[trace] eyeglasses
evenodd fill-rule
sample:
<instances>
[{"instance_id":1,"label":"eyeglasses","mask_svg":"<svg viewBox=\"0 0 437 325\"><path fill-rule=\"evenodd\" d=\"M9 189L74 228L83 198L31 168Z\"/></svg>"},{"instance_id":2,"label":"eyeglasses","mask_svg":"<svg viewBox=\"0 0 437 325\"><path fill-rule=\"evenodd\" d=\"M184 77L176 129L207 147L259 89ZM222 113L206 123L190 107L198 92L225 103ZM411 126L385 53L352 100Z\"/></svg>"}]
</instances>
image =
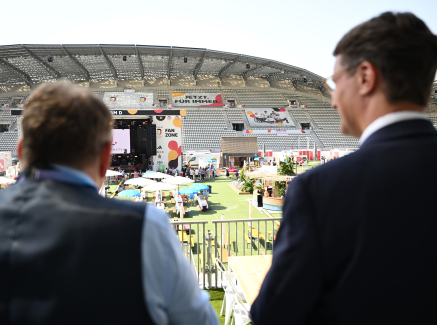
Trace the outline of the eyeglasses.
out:
<instances>
[{"instance_id":1,"label":"eyeglasses","mask_svg":"<svg viewBox=\"0 0 437 325\"><path fill-rule=\"evenodd\" d=\"M322 80L326 90L331 94L335 91L336 85L335 81L333 79L339 75L340 74L352 68L348 66L341 69L335 73L330 77Z\"/></svg>"}]
</instances>

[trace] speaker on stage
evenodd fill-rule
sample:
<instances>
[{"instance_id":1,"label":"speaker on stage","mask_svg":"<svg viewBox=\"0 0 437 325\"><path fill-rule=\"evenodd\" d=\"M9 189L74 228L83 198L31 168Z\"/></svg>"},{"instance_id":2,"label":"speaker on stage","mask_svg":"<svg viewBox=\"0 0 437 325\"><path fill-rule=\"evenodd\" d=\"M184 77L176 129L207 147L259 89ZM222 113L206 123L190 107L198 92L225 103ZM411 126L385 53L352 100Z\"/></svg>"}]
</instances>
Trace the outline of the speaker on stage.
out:
<instances>
[{"instance_id":1,"label":"speaker on stage","mask_svg":"<svg viewBox=\"0 0 437 325\"><path fill-rule=\"evenodd\" d=\"M146 150L148 157L153 156L157 154L156 145L156 125L152 124L145 125L146 127L147 141L146 146Z\"/></svg>"},{"instance_id":2,"label":"speaker on stage","mask_svg":"<svg viewBox=\"0 0 437 325\"><path fill-rule=\"evenodd\" d=\"M144 153L141 157L142 157L142 165L141 169L142 171L146 171L148 167L146 156Z\"/></svg>"},{"instance_id":3,"label":"speaker on stage","mask_svg":"<svg viewBox=\"0 0 437 325\"><path fill-rule=\"evenodd\" d=\"M147 146L148 138L146 129L142 128L138 128L136 131L136 135L137 141L136 145L137 151L136 149L136 154L141 154L145 155L147 152Z\"/></svg>"}]
</instances>

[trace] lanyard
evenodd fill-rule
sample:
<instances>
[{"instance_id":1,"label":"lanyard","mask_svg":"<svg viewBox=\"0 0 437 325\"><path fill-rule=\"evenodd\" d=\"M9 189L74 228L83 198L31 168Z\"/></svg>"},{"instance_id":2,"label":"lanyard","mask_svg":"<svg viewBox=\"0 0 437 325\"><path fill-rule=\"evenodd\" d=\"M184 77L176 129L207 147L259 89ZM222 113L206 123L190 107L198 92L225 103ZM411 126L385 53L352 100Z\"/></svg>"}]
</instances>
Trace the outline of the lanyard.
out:
<instances>
[{"instance_id":1,"label":"lanyard","mask_svg":"<svg viewBox=\"0 0 437 325\"><path fill-rule=\"evenodd\" d=\"M19 178L17 182L18 183L22 182L27 179L41 180L45 179L49 179L61 182L77 185L88 186L93 188L97 191L95 185L83 179L78 178L78 177L67 172L54 170L41 170L31 169L29 173L23 173Z\"/></svg>"}]
</instances>

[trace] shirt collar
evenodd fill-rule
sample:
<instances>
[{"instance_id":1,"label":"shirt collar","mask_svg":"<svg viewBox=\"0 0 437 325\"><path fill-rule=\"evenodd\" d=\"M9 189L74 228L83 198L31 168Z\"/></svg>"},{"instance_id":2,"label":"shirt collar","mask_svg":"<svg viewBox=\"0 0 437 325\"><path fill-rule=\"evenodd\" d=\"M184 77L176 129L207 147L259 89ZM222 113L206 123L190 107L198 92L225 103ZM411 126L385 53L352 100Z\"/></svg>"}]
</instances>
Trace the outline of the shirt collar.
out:
<instances>
[{"instance_id":1,"label":"shirt collar","mask_svg":"<svg viewBox=\"0 0 437 325\"><path fill-rule=\"evenodd\" d=\"M93 179L87 174L79 170L61 165L56 164L52 164L54 168L60 172L61 172L70 176L78 181L84 185L89 185L97 189L96 185Z\"/></svg>"},{"instance_id":2,"label":"shirt collar","mask_svg":"<svg viewBox=\"0 0 437 325\"><path fill-rule=\"evenodd\" d=\"M360 146L374 133L382 128L394 123L403 121L407 120L420 119L427 119L427 114L425 113L414 111L401 111L387 114L375 120L370 124L367 127L362 134L359 140Z\"/></svg>"}]
</instances>

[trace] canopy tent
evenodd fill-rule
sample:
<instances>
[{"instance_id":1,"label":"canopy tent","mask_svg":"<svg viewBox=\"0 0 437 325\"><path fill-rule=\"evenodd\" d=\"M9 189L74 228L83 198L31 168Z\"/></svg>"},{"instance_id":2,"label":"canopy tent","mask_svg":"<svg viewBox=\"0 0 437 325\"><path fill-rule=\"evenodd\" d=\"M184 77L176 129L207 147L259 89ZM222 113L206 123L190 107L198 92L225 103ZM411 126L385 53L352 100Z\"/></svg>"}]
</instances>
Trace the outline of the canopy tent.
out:
<instances>
[{"instance_id":1,"label":"canopy tent","mask_svg":"<svg viewBox=\"0 0 437 325\"><path fill-rule=\"evenodd\" d=\"M0 184L12 184L16 183L16 180L14 179L9 178L5 177L0 177Z\"/></svg>"},{"instance_id":2,"label":"canopy tent","mask_svg":"<svg viewBox=\"0 0 437 325\"><path fill-rule=\"evenodd\" d=\"M177 185L168 184L160 182L153 184L144 187L143 190L146 191L150 191L167 190L172 190L177 188Z\"/></svg>"},{"instance_id":3,"label":"canopy tent","mask_svg":"<svg viewBox=\"0 0 437 325\"><path fill-rule=\"evenodd\" d=\"M191 180L191 179L179 176L174 176L176 177L173 177L162 180L162 182L169 184L171 184L178 185L178 189L179 189L179 185L185 184L194 183L194 180Z\"/></svg>"},{"instance_id":4,"label":"canopy tent","mask_svg":"<svg viewBox=\"0 0 437 325\"><path fill-rule=\"evenodd\" d=\"M187 195L196 194L198 191L197 190L190 187L187 187L182 189L181 190L177 192L182 195Z\"/></svg>"},{"instance_id":5,"label":"canopy tent","mask_svg":"<svg viewBox=\"0 0 437 325\"><path fill-rule=\"evenodd\" d=\"M133 178L128 180L123 184L128 185L141 186L145 186L150 185L156 183L156 181L155 180L140 178Z\"/></svg>"},{"instance_id":6,"label":"canopy tent","mask_svg":"<svg viewBox=\"0 0 437 325\"><path fill-rule=\"evenodd\" d=\"M188 178L179 176L174 176L176 177L167 178L163 180L162 181L162 182L170 184L179 185L185 184L194 183L194 180L192 180Z\"/></svg>"},{"instance_id":7,"label":"canopy tent","mask_svg":"<svg viewBox=\"0 0 437 325\"><path fill-rule=\"evenodd\" d=\"M161 179L173 177L172 175L168 175L160 172L145 172L147 173L143 175L144 178L148 178Z\"/></svg>"},{"instance_id":8,"label":"canopy tent","mask_svg":"<svg viewBox=\"0 0 437 325\"><path fill-rule=\"evenodd\" d=\"M119 193L118 196L125 197L139 197L141 195L139 191L137 190L127 189L129 190L125 190Z\"/></svg>"},{"instance_id":9,"label":"canopy tent","mask_svg":"<svg viewBox=\"0 0 437 325\"><path fill-rule=\"evenodd\" d=\"M123 175L119 172L111 170L107 170L106 173L106 175L104 176L109 177L114 176L118 176Z\"/></svg>"},{"instance_id":10,"label":"canopy tent","mask_svg":"<svg viewBox=\"0 0 437 325\"><path fill-rule=\"evenodd\" d=\"M188 188L195 189L197 191L209 190L209 186L208 186L204 184L195 184L191 186Z\"/></svg>"}]
</instances>

